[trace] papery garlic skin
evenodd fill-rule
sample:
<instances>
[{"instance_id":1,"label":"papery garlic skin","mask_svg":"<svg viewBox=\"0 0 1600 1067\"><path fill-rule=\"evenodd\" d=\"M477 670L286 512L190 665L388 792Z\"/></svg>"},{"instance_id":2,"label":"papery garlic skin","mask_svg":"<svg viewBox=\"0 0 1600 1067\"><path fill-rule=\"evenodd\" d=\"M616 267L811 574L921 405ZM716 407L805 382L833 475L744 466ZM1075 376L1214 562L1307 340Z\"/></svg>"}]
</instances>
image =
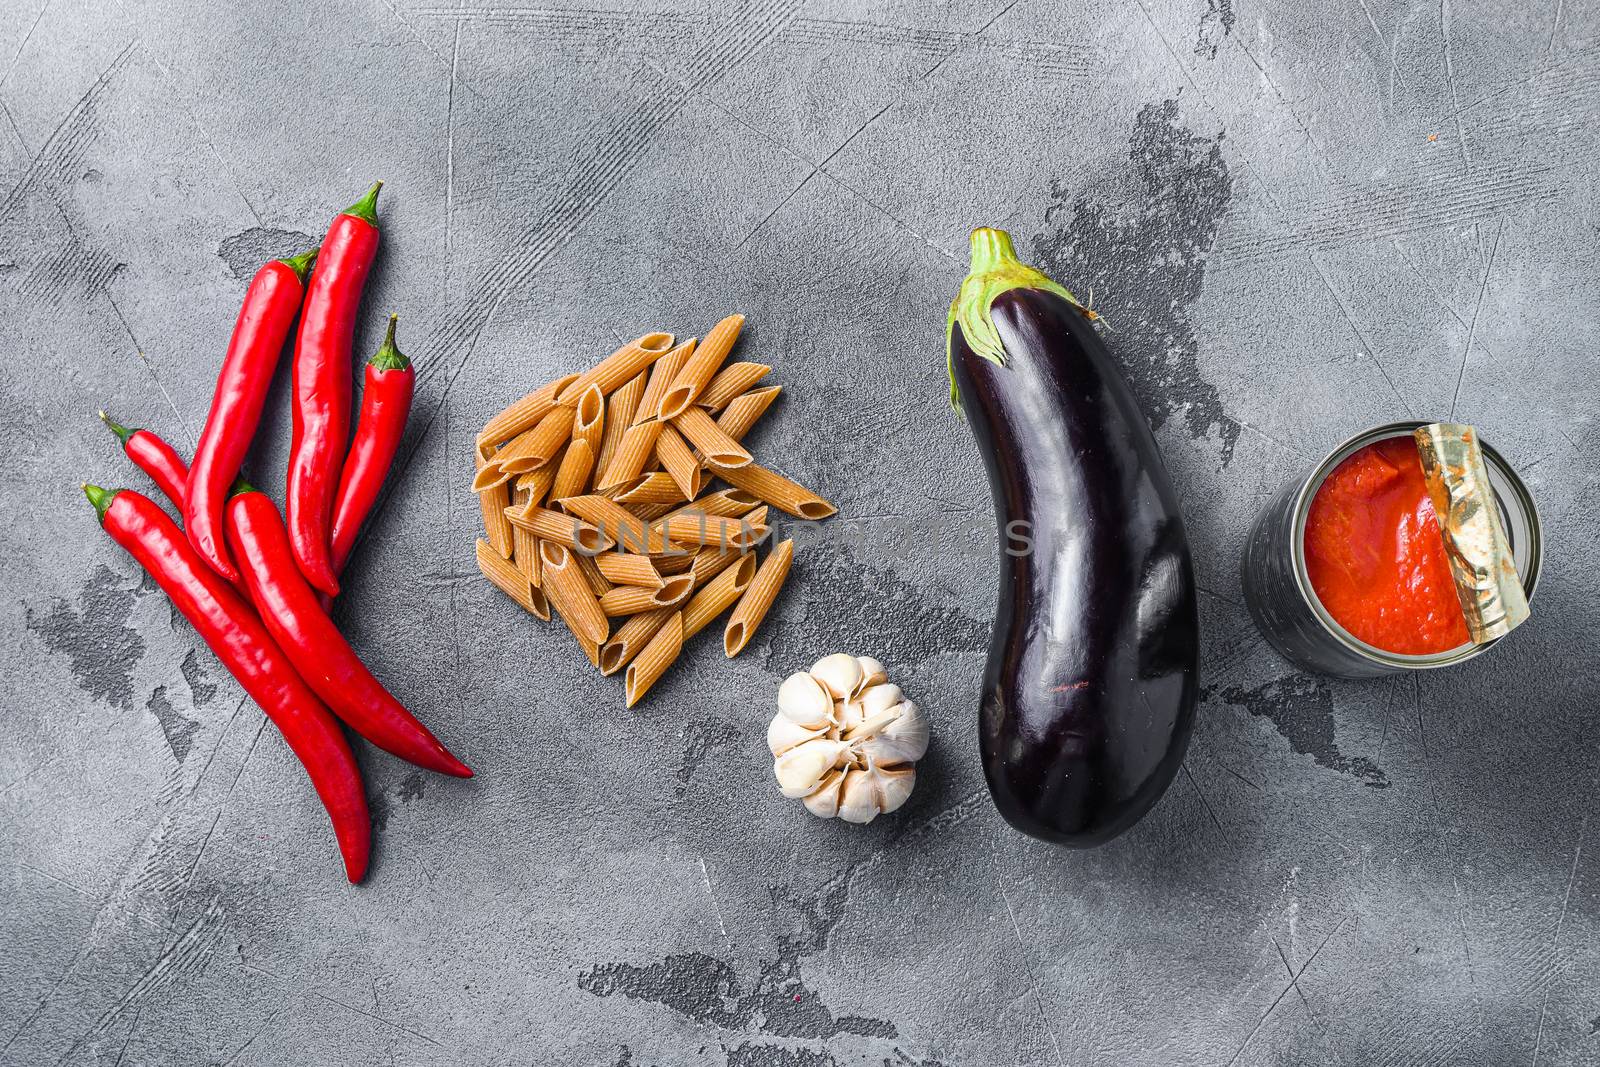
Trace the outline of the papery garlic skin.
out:
<instances>
[{"instance_id":1,"label":"papery garlic skin","mask_svg":"<svg viewBox=\"0 0 1600 1067\"><path fill-rule=\"evenodd\" d=\"M873 658L834 654L819 660L810 671L793 674L779 687L779 713L768 727L767 740L782 794L802 801L815 816L862 824L903 807L915 786L914 763L927 752L930 732L927 718L897 685L888 682L885 666Z\"/></svg>"}]
</instances>

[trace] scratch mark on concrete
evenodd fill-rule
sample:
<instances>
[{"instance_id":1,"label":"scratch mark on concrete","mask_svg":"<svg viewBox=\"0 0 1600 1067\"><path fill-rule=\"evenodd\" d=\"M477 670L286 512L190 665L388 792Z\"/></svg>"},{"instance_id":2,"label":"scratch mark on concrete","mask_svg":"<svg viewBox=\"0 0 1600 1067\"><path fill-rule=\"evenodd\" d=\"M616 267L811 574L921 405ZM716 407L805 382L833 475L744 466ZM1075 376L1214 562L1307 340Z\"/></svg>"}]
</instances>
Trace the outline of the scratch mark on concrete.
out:
<instances>
[{"instance_id":1,"label":"scratch mark on concrete","mask_svg":"<svg viewBox=\"0 0 1600 1067\"><path fill-rule=\"evenodd\" d=\"M1450 419L1454 419L1475 334L1476 326L1480 316L1496 257L1504 225L1503 216L1496 228L1494 239L1491 246L1464 346L1450 409Z\"/></svg>"},{"instance_id":2,"label":"scratch mark on concrete","mask_svg":"<svg viewBox=\"0 0 1600 1067\"><path fill-rule=\"evenodd\" d=\"M1313 252L1308 252L1308 257L1337 305L1346 321L1363 345L1364 353L1378 371L1402 406L1408 417L1412 415L1411 407L1377 356L1376 348L1359 325L1349 307L1333 285L1325 269Z\"/></svg>"},{"instance_id":3,"label":"scratch mark on concrete","mask_svg":"<svg viewBox=\"0 0 1600 1067\"><path fill-rule=\"evenodd\" d=\"M1461 117L1461 108L1454 68L1452 36L1451 28L1452 18L1450 0L1440 0L1440 31L1442 55L1453 107L1453 116L1456 129L1459 149L1463 164L1470 173L1472 166Z\"/></svg>"},{"instance_id":4,"label":"scratch mark on concrete","mask_svg":"<svg viewBox=\"0 0 1600 1067\"><path fill-rule=\"evenodd\" d=\"M1589 813L1586 811L1581 823L1557 924L1552 943L1552 953L1559 969L1559 954L1564 924L1569 910L1571 897L1586 836ZM1546 981L1541 999L1540 1012L1531 1067L1538 1067L1550 992L1555 982L1553 977Z\"/></svg>"},{"instance_id":5,"label":"scratch mark on concrete","mask_svg":"<svg viewBox=\"0 0 1600 1067\"><path fill-rule=\"evenodd\" d=\"M1251 1041L1262 1028L1291 989L1298 990L1298 978L1303 975L1323 949L1344 924L1346 919L1342 917L1335 926L1298 970L1293 972L1284 988L1272 1002L1227 1063L1226 1067L1233 1067L1244 1053Z\"/></svg>"},{"instance_id":6,"label":"scratch mark on concrete","mask_svg":"<svg viewBox=\"0 0 1600 1067\"><path fill-rule=\"evenodd\" d=\"M1029 991L1042 1025L1050 1039L1058 1067L1065 1067L1066 1062L1063 1056L1055 1029L1038 988L1037 978L1034 974L1027 941L1022 935L1016 914L998 867L998 863L991 844L991 868L996 886L1000 891L1022 960L1024 972L1027 978Z\"/></svg>"},{"instance_id":7,"label":"scratch mark on concrete","mask_svg":"<svg viewBox=\"0 0 1600 1067\"><path fill-rule=\"evenodd\" d=\"M720 933L725 944L731 949L731 943L718 902L713 890L707 864L703 855L698 855L698 860L702 873L704 885L715 916Z\"/></svg>"},{"instance_id":8,"label":"scratch mark on concrete","mask_svg":"<svg viewBox=\"0 0 1600 1067\"><path fill-rule=\"evenodd\" d=\"M45 0L16 49L4 73L0 75L0 88L2 88L13 72L22 54L31 40L40 23L51 6L52 0Z\"/></svg>"},{"instance_id":9,"label":"scratch mark on concrete","mask_svg":"<svg viewBox=\"0 0 1600 1067\"><path fill-rule=\"evenodd\" d=\"M1181 764L1183 770L1190 783L1211 820L1219 831L1225 830L1204 792L1193 775L1185 759Z\"/></svg>"}]
</instances>

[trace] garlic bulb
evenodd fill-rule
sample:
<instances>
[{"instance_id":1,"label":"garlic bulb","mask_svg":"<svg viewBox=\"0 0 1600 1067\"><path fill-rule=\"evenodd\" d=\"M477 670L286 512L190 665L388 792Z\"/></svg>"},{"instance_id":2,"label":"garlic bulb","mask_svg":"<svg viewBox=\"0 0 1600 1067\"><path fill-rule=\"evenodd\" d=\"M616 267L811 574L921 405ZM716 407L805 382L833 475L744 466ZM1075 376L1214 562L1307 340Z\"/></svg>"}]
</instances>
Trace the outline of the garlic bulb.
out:
<instances>
[{"instance_id":1,"label":"garlic bulb","mask_svg":"<svg viewBox=\"0 0 1600 1067\"><path fill-rule=\"evenodd\" d=\"M778 693L779 712L768 728L767 743L775 759L774 772L784 796L802 799L808 811L820 817L863 823L902 807L915 787L914 763L926 753L930 732L926 717L898 686L888 682L884 665L872 658L835 654L818 661L809 672L797 672L784 681Z\"/></svg>"}]
</instances>

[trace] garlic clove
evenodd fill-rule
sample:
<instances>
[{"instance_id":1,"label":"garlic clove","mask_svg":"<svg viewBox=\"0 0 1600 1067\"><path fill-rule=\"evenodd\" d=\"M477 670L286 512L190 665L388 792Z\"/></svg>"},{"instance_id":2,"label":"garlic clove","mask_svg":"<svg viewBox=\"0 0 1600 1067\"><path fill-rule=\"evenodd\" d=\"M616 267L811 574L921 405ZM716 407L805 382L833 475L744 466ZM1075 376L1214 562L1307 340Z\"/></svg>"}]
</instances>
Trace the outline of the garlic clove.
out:
<instances>
[{"instance_id":1,"label":"garlic clove","mask_svg":"<svg viewBox=\"0 0 1600 1067\"><path fill-rule=\"evenodd\" d=\"M864 689L850 703L858 706L860 710L857 718L858 722L881 713L895 706L905 698L900 687L891 683L879 683Z\"/></svg>"},{"instance_id":2,"label":"garlic clove","mask_svg":"<svg viewBox=\"0 0 1600 1067\"><path fill-rule=\"evenodd\" d=\"M845 780L851 774L850 767L830 773L813 793L803 798L804 805L813 815L823 818L832 818L837 815L842 788Z\"/></svg>"},{"instance_id":3,"label":"garlic clove","mask_svg":"<svg viewBox=\"0 0 1600 1067\"><path fill-rule=\"evenodd\" d=\"M913 766L888 768L874 767L879 776L878 784L880 813L887 814L896 811L905 804L914 790L915 782L915 770Z\"/></svg>"},{"instance_id":4,"label":"garlic clove","mask_svg":"<svg viewBox=\"0 0 1600 1067\"><path fill-rule=\"evenodd\" d=\"M835 654L826 657L814 664L810 673L830 694L834 699L847 700L854 696L862 683L863 673L860 665L855 657L844 654Z\"/></svg>"},{"instance_id":5,"label":"garlic clove","mask_svg":"<svg viewBox=\"0 0 1600 1067\"><path fill-rule=\"evenodd\" d=\"M883 664L875 658L862 656L855 658L864 676L859 688L863 690L886 682L887 678L886 670Z\"/></svg>"},{"instance_id":6,"label":"garlic clove","mask_svg":"<svg viewBox=\"0 0 1600 1067\"><path fill-rule=\"evenodd\" d=\"M892 722L876 731L874 735L857 743L857 750L876 763L887 765L914 763L925 755L929 744L930 732L928 721L914 702L905 700L894 709L899 714Z\"/></svg>"},{"instance_id":7,"label":"garlic clove","mask_svg":"<svg viewBox=\"0 0 1600 1067\"><path fill-rule=\"evenodd\" d=\"M910 796L915 783L915 770L909 766L901 768L883 768L869 760L866 767L849 775L842 784L837 816L848 822L863 824L871 822L878 814L892 812L902 806Z\"/></svg>"},{"instance_id":8,"label":"garlic clove","mask_svg":"<svg viewBox=\"0 0 1600 1067\"><path fill-rule=\"evenodd\" d=\"M834 703L829 694L817 680L805 672L798 672L789 676L781 685L778 696L779 709L783 716L801 726L816 729L832 725L834 721Z\"/></svg>"},{"instance_id":9,"label":"garlic clove","mask_svg":"<svg viewBox=\"0 0 1600 1067\"><path fill-rule=\"evenodd\" d=\"M790 798L804 797L815 791L827 773L835 767L850 747L842 742L820 738L799 744L776 758L774 765L774 772L783 795Z\"/></svg>"},{"instance_id":10,"label":"garlic clove","mask_svg":"<svg viewBox=\"0 0 1600 1067\"><path fill-rule=\"evenodd\" d=\"M774 717L767 730L767 742L770 750L774 756L778 756L803 743L824 736L825 730L804 727L781 714Z\"/></svg>"}]
</instances>

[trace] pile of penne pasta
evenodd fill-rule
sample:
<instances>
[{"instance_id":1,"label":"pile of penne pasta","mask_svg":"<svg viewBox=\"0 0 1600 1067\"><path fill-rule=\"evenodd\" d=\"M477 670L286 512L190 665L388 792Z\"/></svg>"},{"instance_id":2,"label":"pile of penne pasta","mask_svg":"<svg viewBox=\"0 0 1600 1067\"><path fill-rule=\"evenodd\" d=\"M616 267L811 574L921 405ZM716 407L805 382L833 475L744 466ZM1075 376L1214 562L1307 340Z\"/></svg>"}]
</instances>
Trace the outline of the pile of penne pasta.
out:
<instances>
[{"instance_id":1,"label":"pile of penne pasta","mask_svg":"<svg viewBox=\"0 0 1600 1067\"><path fill-rule=\"evenodd\" d=\"M745 320L737 314L720 321L703 339L676 343L671 333L649 333L625 345L593 367L546 384L495 415L477 436L474 487L481 503L485 534L477 543L477 561L484 576L532 614L549 621L552 609L565 623L592 664L608 676L625 669L626 706L633 707L677 659L685 642L730 608L723 646L728 658L742 652L772 606L793 561L793 540L775 545L757 567L756 548L770 537L769 508L811 521L835 514L832 503L755 461L740 442L780 393L781 386L758 387L771 368L758 362L726 362Z\"/></svg>"}]
</instances>

